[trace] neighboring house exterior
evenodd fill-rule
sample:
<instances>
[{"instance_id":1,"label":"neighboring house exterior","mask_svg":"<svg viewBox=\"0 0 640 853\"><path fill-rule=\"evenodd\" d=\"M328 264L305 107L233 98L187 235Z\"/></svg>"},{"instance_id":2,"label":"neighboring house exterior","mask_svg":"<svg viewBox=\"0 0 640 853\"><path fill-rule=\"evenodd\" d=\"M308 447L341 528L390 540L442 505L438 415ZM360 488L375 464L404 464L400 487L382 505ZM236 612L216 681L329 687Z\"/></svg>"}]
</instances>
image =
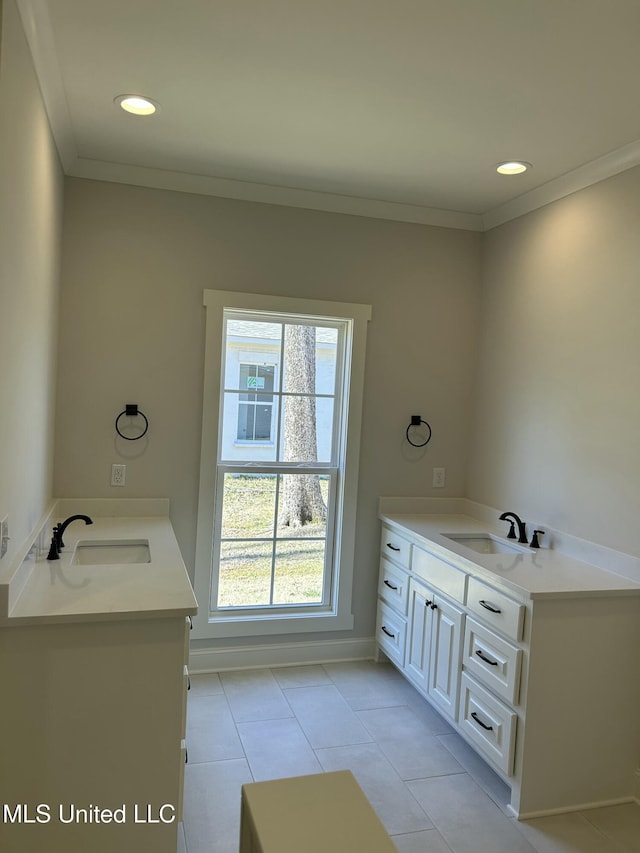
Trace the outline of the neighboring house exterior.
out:
<instances>
[{"instance_id":1,"label":"neighboring house exterior","mask_svg":"<svg viewBox=\"0 0 640 853\"><path fill-rule=\"evenodd\" d=\"M225 413L222 437L221 458L228 461L275 461L278 427L282 355L281 324L229 320L227 328L225 370ZM316 398L316 430L318 453L318 461L330 461L333 397L335 391L337 334L334 328L316 327L316 394L329 396Z\"/></svg>"}]
</instances>

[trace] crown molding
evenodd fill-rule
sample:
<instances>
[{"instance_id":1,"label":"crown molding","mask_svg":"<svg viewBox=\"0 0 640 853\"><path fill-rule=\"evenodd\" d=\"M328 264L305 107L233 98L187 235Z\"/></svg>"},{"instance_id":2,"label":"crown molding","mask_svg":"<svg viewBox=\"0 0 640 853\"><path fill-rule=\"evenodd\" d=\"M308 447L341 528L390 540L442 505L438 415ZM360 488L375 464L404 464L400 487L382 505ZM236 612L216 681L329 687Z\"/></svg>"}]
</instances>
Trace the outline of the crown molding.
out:
<instances>
[{"instance_id":1,"label":"crown molding","mask_svg":"<svg viewBox=\"0 0 640 853\"><path fill-rule=\"evenodd\" d=\"M67 100L57 55L53 31L46 0L16 0L25 35L31 54L38 82L51 129L63 170L66 174L78 155Z\"/></svg>"},{"instance_id":2,"label":"crown molding","mask_svg":"<svg viewBox=\"0 0 640 853\"><path fill-rule=\"evenodd\" d=\"M481 230L486 231L517 218L588 187L640 164L640 140L628 144L596 159L540 186L482 215L483 226Z\"/></svg>"},{"instance_id":3,"label":"crown molding","mask_svg":"<svg viewBox=\"0 0 640 853\"><path fill-rule=\"evenodd\" d=\"M68 172L70 176L190 193L337 213L473 231L481 231L483 227L480 215L358 197L276 186L208 176L80 158L78 157Z\"/></svg>"},{"instance_id":4,"label":"crown molding","mask_svg":"<svg viewBox=\"0 0 640 853\"><path fill-rule=\"evenodd\" d=\"M476 214L387 201L254 183L237 180L79 158L63 81L57 56L54 35L46 0L16 0L55 142L65 175L190 193L425 225L481 232L489 230L640 164L640 140L628 144L557 178L483 214Z\"/></svg>"}]
</instances>

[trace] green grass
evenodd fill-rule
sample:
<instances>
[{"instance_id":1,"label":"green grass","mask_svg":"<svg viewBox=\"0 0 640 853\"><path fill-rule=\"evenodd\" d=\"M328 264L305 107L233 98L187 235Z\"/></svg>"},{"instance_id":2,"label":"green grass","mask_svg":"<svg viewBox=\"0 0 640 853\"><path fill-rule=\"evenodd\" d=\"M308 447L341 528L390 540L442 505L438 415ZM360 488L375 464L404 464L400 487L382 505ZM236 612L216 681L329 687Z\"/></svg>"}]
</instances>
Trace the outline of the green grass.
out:
<instances>
[{"instance_id":1,"label":"green grass","mask_svg":"<svg viewBox=\"0 0 640 853\"><path fill-rule=\"evenodd\" d=\"M276 554L273 587L273 601L270 603L271 587L271 572L276 489L276 476L252 476L226 475L218 596L218 607L321 603L326 526L324 522L295 528L279 525L276 534ZM326 503L328 479L321 478L321 486ZM253 541L232 541L243 538Z\"/></svg>"}]
</instances>

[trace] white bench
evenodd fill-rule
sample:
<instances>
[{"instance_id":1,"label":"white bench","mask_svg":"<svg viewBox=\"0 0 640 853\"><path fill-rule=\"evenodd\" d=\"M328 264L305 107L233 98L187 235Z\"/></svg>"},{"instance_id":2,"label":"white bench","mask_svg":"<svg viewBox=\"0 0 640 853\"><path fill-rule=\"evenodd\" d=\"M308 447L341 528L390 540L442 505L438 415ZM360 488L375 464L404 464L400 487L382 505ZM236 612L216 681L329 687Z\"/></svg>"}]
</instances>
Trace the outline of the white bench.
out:
<instances>
[{"instance_id":1,"label":"white bench","mask_svg":"<svg viewBox=\"0 0 640 853\"><path fill-rule=\"evenodd\" d=\"M361 851L368 853L398 853L396 848L350 770L244 784L242 788L240 842L240 853L353 853Z\"/></svg>"}]
</instances>

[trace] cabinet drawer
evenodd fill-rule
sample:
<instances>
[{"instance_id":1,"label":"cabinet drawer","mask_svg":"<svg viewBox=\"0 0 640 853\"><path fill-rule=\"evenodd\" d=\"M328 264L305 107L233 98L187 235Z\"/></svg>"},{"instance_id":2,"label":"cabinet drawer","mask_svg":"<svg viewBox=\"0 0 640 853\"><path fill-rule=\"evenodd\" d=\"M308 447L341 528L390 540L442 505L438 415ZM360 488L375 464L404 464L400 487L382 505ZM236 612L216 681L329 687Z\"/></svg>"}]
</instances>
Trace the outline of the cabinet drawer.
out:
<instances>
[{"instance_id":1,"label":"cabinet drawer","mask_svg":"<svg viewBox=\"0 0 640 853\"><path fill-rule=\"evenodd\" d=\"M381 553L404 568L409 569L411 545L409 541L398 534L389 527L383 527L381 538Z\"/></svg>"},{"instance_id":2,"label":"cabinet drawer","mask_svg":"<svg viewBox=\"0 0 640 853\"><path fill-rule=\"evenodd\" d=\"M467 598L467 607L484 622L513 640L517 641L521 640L524 620L525 606L475 578L469 578Z\"/></svg>"},{"instance_id":3,"label":"cabinet drawer","mask_svg":"<svg viewBox=\"0 0 640 853\"><path fill-rule=\"evenodd\" d=\"M406 631L406 620L390 607L380 601L378 610L377 631L377 643L388 657L399 666L404 666Z\"/></svg>"},{"instance_id":4,"label":"cabinet drawer","mask_svg":"<svg viewBox=\"0 0 640 853\"><path fill-rule=\"evenodd\" d=\"M381 558L380 565L379 585L378 589L379 595L384 601L404 615L406 615L407 610L408 596L409 576L407 572L389 562L386 558Z\"/></svg>"},{"instance_id":5,"label":"cabinet drawer","mask_svg":"<svg viewBox=\"0 0 640 853\"><path fill-rule=\"evenodd\" d=\"M463 658L463 666L478 679L510 704L518 704L519 692L522 650L512 645L473 619L467 617L464 637Z\"/></svg>"},{"instance_id":6,"label":"cabinet drawer","mask_svg":"<svg viewBox=\"0 0 640 853\"><path fill-rule=\"evenodd\" d=\"M414 546L411 561L411 570L417 575L453 599L463 604L467 575L453 566L418 547Z\"/></svg>"},{"instance_id":7,"label":"cabinet drawer","mask_svg":"<svg viewBox=\"0 0 640 853\"><path fill-rule=\"evenodd\" d=\"M491 694L467 674L463 672L461 682L459 725L471 742L498 768L508 776L513 775L513 761L514 757L517 716L514 712Z\"/></svg>"}]
</instances>

